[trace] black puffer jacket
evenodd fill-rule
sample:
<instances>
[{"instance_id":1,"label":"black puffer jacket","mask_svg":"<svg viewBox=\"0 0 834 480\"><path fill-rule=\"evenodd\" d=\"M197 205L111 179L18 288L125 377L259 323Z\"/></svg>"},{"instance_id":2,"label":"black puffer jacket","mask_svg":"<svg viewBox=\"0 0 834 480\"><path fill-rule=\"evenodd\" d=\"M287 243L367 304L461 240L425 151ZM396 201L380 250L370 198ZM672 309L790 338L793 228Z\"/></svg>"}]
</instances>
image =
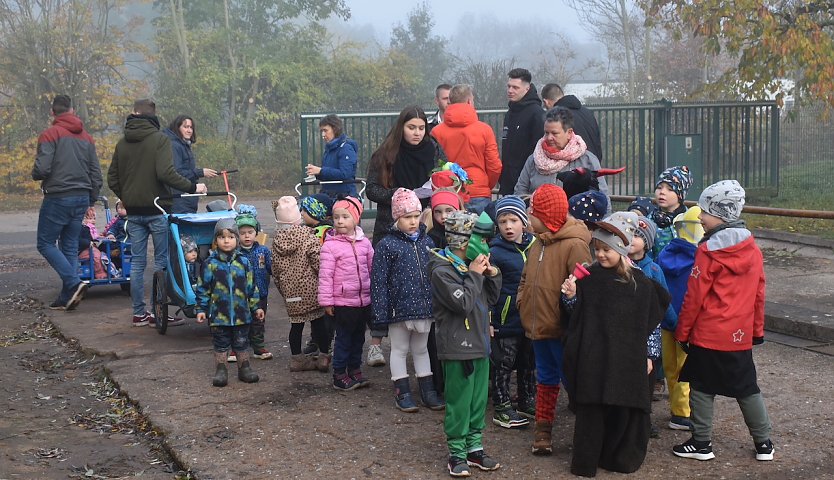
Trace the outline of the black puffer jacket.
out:
<instances>
[{"instance_id":1,"label":"black puffer jacket","mask_svg":"<svg viewBox=\"0 0 834 480\"><path fill-rule=\"evenodd\" d=\"M527 159L532 154L538 140L542 138L545 113L542 108L542 103L535 86L531 83L529 92L520 100L516 102L509 102L507 112L504 118L504 125L502 133L502 147L501 156L503 167L500 179L500 194L504 195L513 194L514 189L520 173Z\"/></svg>"}]
</instances>

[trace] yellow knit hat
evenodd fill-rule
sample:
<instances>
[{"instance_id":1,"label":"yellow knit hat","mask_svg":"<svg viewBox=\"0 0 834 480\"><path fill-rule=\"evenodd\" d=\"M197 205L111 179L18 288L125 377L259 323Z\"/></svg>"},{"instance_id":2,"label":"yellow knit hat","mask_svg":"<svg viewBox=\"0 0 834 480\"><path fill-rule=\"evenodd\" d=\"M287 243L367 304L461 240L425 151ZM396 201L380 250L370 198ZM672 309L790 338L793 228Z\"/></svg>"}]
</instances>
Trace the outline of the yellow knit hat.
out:
<instances>
[{"instance_id":1,"label":"yellow knit hat","mask_svg":"<svg viewBox=\"0 0 834 480\"><path fill-rule=\"evenodd\" d=\"M699 206L693 206L683 213L675 216L673 224L678 237L685 240L690 243L697 244L702 238L704 234L704 229L699 220L699 216L702 211Z\"/></svg>"}]
</instances>

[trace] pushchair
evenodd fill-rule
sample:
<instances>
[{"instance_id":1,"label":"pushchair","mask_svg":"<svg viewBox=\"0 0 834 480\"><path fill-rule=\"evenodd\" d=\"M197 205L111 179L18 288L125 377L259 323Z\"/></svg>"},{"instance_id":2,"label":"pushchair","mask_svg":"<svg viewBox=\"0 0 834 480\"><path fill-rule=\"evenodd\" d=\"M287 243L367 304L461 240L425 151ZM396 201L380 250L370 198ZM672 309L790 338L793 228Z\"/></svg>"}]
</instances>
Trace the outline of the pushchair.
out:
<instances>
[{"instance_id":1,"label":"pushchair","mask_svg":"<svg viewBox=\"0 0 834 480\"><path fill-rule=\"evenodd\" d=\"M200 213L176 214L169 214L158 204L159 196L154 200L154 204L165 216L168 226L169 244L167 264L165 270L154 272L151 299L158 334L165 334L168 327L168 312L170 307L174 307L177 315L181 313L188 318L195 318L197 303L196 295L187 270L183 249L180 241L182 236L187 235L194 239L198 247L197 275L201 274L199 267L208 256L214 235L214 227L218 220L236 217L235 205L237 201L236 194L229 192L209 192L204 194L175 194L164 198L175 198L193 196L228 196L231 200L230 209Z\"/></svg>"},{"instance_id":2,"label":"pushchair","mask_svg":"<svg viewBox=\"0 0 834 480\"><path fill-rule=\"evenodd\" d=\"M119 285L122 291L130 291L130 276L131 256L129 239L122 241L106 239L94 239L88 248L87 258L78 261L78 273L80 280L91 287L105 285ZM106 225L110 223L112 216L107 197L99 196L98 199L104 208ZM96 278L96 262L101 261L104 274L103 278ZM121 259L121 268L117 268L112 261L116 255Z\"/></svg>"}]
</instances>

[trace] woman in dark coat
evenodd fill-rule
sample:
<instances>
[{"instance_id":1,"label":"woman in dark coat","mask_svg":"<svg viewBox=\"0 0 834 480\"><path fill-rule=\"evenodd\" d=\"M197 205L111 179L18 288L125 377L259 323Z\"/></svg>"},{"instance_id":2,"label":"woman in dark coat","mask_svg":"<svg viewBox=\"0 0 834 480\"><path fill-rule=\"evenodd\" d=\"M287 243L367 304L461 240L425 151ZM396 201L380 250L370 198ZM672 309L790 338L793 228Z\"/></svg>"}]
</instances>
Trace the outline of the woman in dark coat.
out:
<instances>
[{"instance_id":1,"label":"woman in dark coat","mask_svg":"<svg viewBox=\"0 0 834 480\"><path fill-rule=\"evenodd\" d=\"M173 160L175 171L195 184L200 177L211 178L217 176L217 172L209 168L197 168L194 154L191 147L196 141L196 127L192 117L185 115L181 115L176 117L164 131L171 139L173 153ZM196 213L198 204L198 197L174 198L172 213ZM174 189L174 194L186 193Z\"/></svg>"},{"instance_id":2,"label":"woman in dark coat","mask_svg":"<svg viewBox=\"0 0 834 480\"><path fill-rule=\"evenodd\" d=\"M325 143L321 167L312 164L308 164L305 171L308 176L315 176L318 181L346 181L355 180L357 163L358 144L352 139L348 138L344 131L344 126L342 121L337 115L331 114L322 118L319 123L319 128L322 139ZM357 197L356 184L326 184L322 186L321 191L334 198L341 194Z\"/></svg>"}]
</instances>

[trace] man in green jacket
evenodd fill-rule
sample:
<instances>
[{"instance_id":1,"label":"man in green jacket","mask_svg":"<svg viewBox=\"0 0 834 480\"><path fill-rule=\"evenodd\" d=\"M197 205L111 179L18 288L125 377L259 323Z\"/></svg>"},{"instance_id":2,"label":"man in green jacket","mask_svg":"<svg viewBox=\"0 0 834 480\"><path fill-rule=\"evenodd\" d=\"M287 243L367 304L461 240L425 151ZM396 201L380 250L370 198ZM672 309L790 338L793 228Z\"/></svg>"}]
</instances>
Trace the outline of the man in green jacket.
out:
<instances>
[{"instance_id":1,"label":"man in green jacket","mask_svg":"<svg viewBox=\"0 0 834 480\"><path fill-rule=\"evenodd\" d=\"M131 248L131 294L133 306L133 326L139 327L154 323L154 315L147 311L144 299L144 272L147 261L148 236L153 236L155 271L163 270L167 264L168 248L167 221L153 203L156 197L170 194L170 188L190 193L206 193L205 184L195 184L177 173L174 169L170 139L160 131L160 124L156 114L155 102L143 98L134 102L133 113L128 116L124 130L124 136L116 146L108 174L108 186L120 199L128 214L127 230ZM170 211L172 200L159 200L160 205Z\"/></svg>"}]
</instances>

